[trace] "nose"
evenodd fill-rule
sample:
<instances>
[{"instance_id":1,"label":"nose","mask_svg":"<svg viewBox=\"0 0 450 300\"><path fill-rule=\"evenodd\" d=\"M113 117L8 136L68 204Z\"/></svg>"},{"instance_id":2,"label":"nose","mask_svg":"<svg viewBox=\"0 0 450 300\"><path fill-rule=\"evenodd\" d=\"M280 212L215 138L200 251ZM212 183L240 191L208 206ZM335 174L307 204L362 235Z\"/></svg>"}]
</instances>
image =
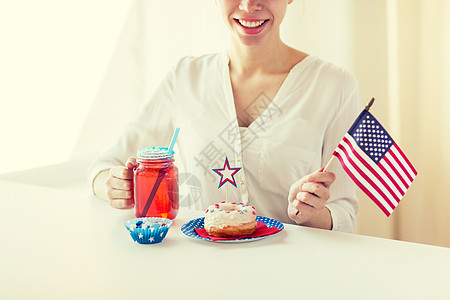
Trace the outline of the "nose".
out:
<instances>
[{"instance_id":1,"label":"nose","mask_svg":"<svg viewBox=\"0 0 450 300\"><path fill-rule=\"evenodd\" d=\"M262 8L261 0L242 0L239 5L239 9L245 11L249 13L252 13L261 10Z\"/></svg>"}]
</instances>

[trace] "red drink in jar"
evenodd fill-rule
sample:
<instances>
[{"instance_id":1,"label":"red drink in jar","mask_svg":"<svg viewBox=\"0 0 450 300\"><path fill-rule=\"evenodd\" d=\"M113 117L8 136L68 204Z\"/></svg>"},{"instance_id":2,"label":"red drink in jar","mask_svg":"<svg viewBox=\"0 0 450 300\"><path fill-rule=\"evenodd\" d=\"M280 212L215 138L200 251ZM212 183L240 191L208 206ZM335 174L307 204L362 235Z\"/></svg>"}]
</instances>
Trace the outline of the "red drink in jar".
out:
<instances>
[{"instance_id":1,"label":"red drink in jar","mask_svg":"<svg viewBox=\"0 0 450 300\"><path fill-rule=\"evenodd\" d=\"M179 207L178 170L174 164L173 151L169 152L167 147L147 147L139 150L137 156L138 166L134 171L134 185L135 213L136 217L161 217L170 219L174 219L177 215Z\"/></svg>"}]
</instances>

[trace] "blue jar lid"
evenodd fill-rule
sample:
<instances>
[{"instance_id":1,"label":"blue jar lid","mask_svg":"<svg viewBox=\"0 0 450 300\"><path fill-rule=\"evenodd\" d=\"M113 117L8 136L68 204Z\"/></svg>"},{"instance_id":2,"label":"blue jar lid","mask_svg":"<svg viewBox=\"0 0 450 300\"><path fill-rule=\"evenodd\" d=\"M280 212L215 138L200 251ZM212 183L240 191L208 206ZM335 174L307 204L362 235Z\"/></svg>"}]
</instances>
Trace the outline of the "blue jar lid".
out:
<instances>
[{"instance_id":1,"label":"blue jar lid","mask_svg":"<svg viewBox=\"0 0 450 300\"><path fill-rule=\"evenodd\" d=\"M142 148L138 150L137 155L137 159L140 160L157 160L171 158L174 156L174 151L170 151L169 152L168 147L149 147L145 148Z\"/></svg>"}]
</instances>

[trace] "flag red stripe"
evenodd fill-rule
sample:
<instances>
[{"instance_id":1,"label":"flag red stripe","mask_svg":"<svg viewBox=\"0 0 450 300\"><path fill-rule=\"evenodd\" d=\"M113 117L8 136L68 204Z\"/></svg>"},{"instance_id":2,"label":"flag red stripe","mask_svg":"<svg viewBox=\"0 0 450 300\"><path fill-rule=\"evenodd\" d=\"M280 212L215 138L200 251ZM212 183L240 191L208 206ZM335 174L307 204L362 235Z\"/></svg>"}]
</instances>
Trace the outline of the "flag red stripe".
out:
<instances>
[{"instance_id":1,"label":"flag red stripe","mask_svg":"<svg viewBox=\"0 0 450 300\"><path fill-rule=\"evenodd\" d=\"M396 149L400 154L408 165L413 172L416 177L418 173L406 156L404 153L396 143L394 143L394 146Z\"/></svg>"},{"instance_id":2,"label":"flag red stripe","mask_svg":"<svg viewBox=\"0 0 450 300\"><path fill-rule=\"evenodd\" d=\"M409 173L406 169L402 162L398 159L396 154L392 151L389 151L394 159L403 171L410 181L411 182L413 182L413 179ZM395 143L394 144L395 146Z\"/></svg>"},{"instance_id":3,"label":"flag red stripe","mask_svg":"<svg viewBox=\"0 0 450 300\"><path fill-rule=\"evenodd\" d=\"M389 217L390 215L389 211L379 202L377 198L358 180L348 168L345 162L341 156L339 152L334 151L333 155L337 157L340 161L342 166L346 172L358 186L361 190L363 190L368 197L372 199L377 206L385 213L385 215Z\"/></svg>"},{"instance_id":4,"label":"flag red stripe","mask_svg":"<svg viewBox=\"0 0 450 300\"><path fill-rule=\"evenodd\" d=\"M376 183L374 183L372 179L368 177L366 173L359 168L349 156L347 151L342 144L337 145L345 154L349 160L350 163L353 167L367 182L369 184L375 189L386 202L392 209L395 209L395 206L390 199L386 195L379 187ZM369 166L370 167L366 169L372 173L374 173L373 169ZM355 150L352 147L352 153L357 156L358 156ZM360 160L360 156L359 155L358 160ZM346 142L348 145L348 140Z\"/></svg>"},{"instance_id":5,"label":"flag red stripe","mask_svg":"<svg viewBox=\"0 0 450 300\"><path fill-rule=\"evenodd\" d=\"M408 185L403 178L399 173L397 169L394 167L392 163L387 156L386 154L383 158L384 161L389 165L392 170L396 175L399 180L400 178L400 180L406 189L408 189ZM390 152L390 151L391 150L387 151Z\"/></svg>"},{"instance_id":6,"label":"flag red stripe","mask_svg":"<svg viewBox=\"0 0 450 300\"><path fill-rule=\"evenodd\" d=\"M373 168L370 164L366 162L366 160L362 157L360 155L354 148L352 144L347 138L347 137L342 138L351 149L353 153L358 159L367 169L371 171L372 175L374 175L380 183L384 184L383 185L388 191L395 200L397 203L401 200L386 182L378 173L377 171L373 169ZM396 206L392 207L395 208L395 207Z\"/></svg>"},{"instance_id":7,"label":"flag red stripe","mask_svg":"<svg viewBox=\"0 0 450 300\"><path fill-rule=\"evenodd\" d=\"M385 168L381 163L378 163L377 165L384 173L390 180L390 182L394 184L394 185L402 196L406 195L405 194L405 193L397 183L392 176Z\"/></svg>"}]
</instances>

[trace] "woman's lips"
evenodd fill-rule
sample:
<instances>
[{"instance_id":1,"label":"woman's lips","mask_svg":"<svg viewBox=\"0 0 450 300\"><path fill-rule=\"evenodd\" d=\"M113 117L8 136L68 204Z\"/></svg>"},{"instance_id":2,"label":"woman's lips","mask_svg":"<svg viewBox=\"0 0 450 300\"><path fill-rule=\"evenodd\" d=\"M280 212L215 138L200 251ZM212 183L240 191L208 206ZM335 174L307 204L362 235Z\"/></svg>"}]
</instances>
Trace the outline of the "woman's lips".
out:
<instances>
[{"instance_id":1,"label":"woman's lips","mask_svg":"<svg viewBox=\"0 0 450 300\"><path fill-rule=\"evenodd\" d=\"M267 19L247 19L241 18L243 19L234 19L238 26L244 34L254 35L260 33L265 27L269 20Z\"/></svg>"}]
</instances>

